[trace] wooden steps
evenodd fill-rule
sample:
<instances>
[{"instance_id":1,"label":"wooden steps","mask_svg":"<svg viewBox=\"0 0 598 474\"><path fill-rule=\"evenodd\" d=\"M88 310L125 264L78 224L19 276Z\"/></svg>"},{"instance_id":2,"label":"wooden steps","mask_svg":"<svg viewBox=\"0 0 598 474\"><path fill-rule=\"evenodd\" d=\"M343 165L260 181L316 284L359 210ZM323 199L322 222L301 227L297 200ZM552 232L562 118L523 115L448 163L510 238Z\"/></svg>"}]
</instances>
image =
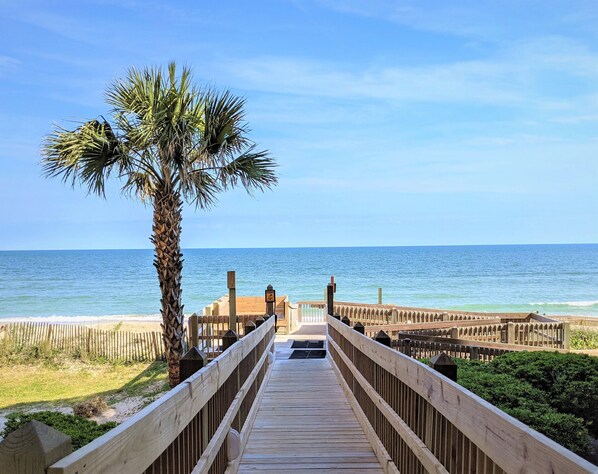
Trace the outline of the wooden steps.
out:
<instances>
[{"instance_id":1,"label":"wooden steps","mask_svg":"<svg viewBox=\"0 0 598 474\"><path fill-rule=\"evenodd\" d=\"M361 427L349 405L328 360L276 360L239 466L239 472L265 472L270 473L302 472L383 473L380 465Z\"/></svg>"}]
</instances>

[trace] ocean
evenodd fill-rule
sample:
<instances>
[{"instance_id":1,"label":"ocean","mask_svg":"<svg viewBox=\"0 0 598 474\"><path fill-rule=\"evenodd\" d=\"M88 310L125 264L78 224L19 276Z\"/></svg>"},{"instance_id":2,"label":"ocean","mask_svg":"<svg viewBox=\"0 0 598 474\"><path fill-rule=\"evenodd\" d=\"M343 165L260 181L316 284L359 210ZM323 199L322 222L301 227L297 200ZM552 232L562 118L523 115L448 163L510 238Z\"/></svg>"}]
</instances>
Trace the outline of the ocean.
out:
<instances>
[{"instance_id":1,"label":"ocean","mask_svg":"<svg viewBox=\"0 0 598 474\"><path fill-rule=\"evenodd\" d=\"M333 274L337 283L336 300L375 303L379 286L383 289L383 302L406 306L500 312L526 311L543 313L598 316L598 244L574 245L507 245L485 246L317 248L233 249L184 249L183 299L186 313L198 312L207 304L227 293L226 274L228 270L236 270L237 295L262 295L267 284L272 284L279 295L287 294L293 302L301 300L322 300L325 287ZM0 251L0 320L27 319L53 321L73 321L97 318L159 319L160 297L152 250L76 250L70 251Z\"/></svg>"}]
</instances>

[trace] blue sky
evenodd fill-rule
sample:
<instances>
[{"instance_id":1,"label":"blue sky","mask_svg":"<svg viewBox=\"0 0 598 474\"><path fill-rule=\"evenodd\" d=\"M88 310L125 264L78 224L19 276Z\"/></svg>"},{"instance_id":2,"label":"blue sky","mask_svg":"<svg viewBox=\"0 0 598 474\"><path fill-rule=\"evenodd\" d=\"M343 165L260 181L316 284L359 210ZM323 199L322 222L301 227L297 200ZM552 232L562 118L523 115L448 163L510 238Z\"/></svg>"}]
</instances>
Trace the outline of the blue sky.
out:
<instances>
[{"instance_id":1,"label":"blue sky","mask_svg":"<svg viewBox=\"0 0 598 474\"><path fill-rule=\"evenodd\" d=\"M102 96L108 83L123 75L130 65L164 65L173 60L192 67L198 82L229 89L247 98L247 115L253 139L279 159L280 185L272 191L252 198L239 191L223 194L217 207L209 211L184 210L183 247L228 247L481 244L598 242L598 5L595 0L409 1L258 0L246 1L21 1L0 3L0 249L150 248L151 210L120 195L117 181L110 185L107 201L41 176L39 145L54 123L65 125L109 113Z\"/></svg>"}]
</instances>

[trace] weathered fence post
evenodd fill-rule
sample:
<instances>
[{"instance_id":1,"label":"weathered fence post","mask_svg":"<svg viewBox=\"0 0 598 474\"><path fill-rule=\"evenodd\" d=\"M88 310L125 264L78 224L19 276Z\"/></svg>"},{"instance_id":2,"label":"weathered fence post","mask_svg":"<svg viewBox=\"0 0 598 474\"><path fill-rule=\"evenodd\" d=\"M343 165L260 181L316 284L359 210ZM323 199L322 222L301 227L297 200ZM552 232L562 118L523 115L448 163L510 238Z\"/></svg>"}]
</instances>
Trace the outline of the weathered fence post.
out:
<instances>
[{"instance_id":1,"label":"weathered fence post","mask_svg":"<svg viewBox=\"0 0 598 474\"><path fill-rule=\"evenodd\" d=\"M508 322L507 324L506 343L509 344L515 344L515 323L511 322Z\"/></svg>"},{"instance_id":2,"label":"weathered fence post","mask_svg":"<svg viewBox=\"0 0 598 474\"><path fill-rule=\"evenodd\" d=\"M341 322L348 326L350 326L350 321L348 317L347 316L343 316L341 319Z\"/></svg>"},{"instance_id":3,"label":"weathered fence post","mask_svg":"<svg viewBox=\"0 0 598 474\"><path fill-rule=\"evenodd\" d=\"M384 345L388 347L391 347L391 339L389 335L381 329L376 335L374 338L375 341Z\"/></svg>"},{"instance_id":4,"label":"weathered fence post","mask_svg":"<svg viewBox=\"0 0 598 474\"><path fill-rule=\"evenodd\" d=\"M565 349L570 349L570 322L564 322L562 323L563 327L563 338L562 342L564 350Z\"/></svg>"},{"instance_id":5,"label":"weathered fence post","mask_svg":"<svg viewBox=\"0 0 598 474\"><path fill-rule=\"evenodd\" d=\"M411 340L408 338L404 339L403 340L403 352L406 356L411 357Z\"/></svg>"},{"instance_id":6,"label":"weathered fence post","mask_svg":"<svg viewBox=\"0 0 598 474\"><path fill-rule=\"evenodd\" d=\"M182 382L198 371L206 365L208 360L207 356L204 352L199 350L199 349L196 345L192 345L189 350L180 360L180 381Z\"/></svg>"},{"instance_id":7,"label":"weathered fence post","mask_svg":"<svg viewBox=\"0 0 598 474\"><path fill-rule=\"evenodd\" d=\"M353 329L359 333L361 334L365 334L365 329L364 325L360 322L358 322L354 325Z\"/></svg>"},{"instance_id":8,"label":"weathered fence post","mask_svg":"<svg viewBox=\"0 0 598 474\"><path fill-rule=\"evenodd\" d=\"M249 320L245 323L244 330L244 335L246 335L250 333L257 328L255 322Z\"/></svg>"},{"instance_id":9,"label":"weathered fence post","mask_svg":"<svg viewBox=\"0 0 598 474\"><path fill-rule=\"evenodd\" d=\"M237 319L236 316L236 284L235 271L227 271L227 286L229 290L229 329L234 331L236 328Z\"/></svg>"},{"instance_id":10,"label":"weathered fence post","mask_svg":"<svg viewBox=\"0 0 598 474\"><path fill-rule=\"evenodd\" d=\"M222 350L223 352L229 349L234 343L238 341L238 337L234 330L229 329L222 337ZM263 319L262 322L263 324Z\"/></svg>"},{"instance_id":11,"label":"weathered fence post","mask_svg":"<svg viewBox=\"0 0 598 474\"><path fill-rule=\"evenodd\" d=\"M326 298L327 304L327 308L326 308L328 316L329 315L334 315L334 286L331 282L327 286L326 290L327 300Z\"/></svg>"},{"instance_id":12,"label":"weathered fence post","mask_svg":"<svg viewBox=\"0 0 598 474\"><path fill-rule=\"evenodd\" d=\"M189 317L188 325L189 327L189 339L191 347L198 347L199 345L198 321L198 316L195 313Z\"/></svg>"},{"instance_id":13,"label":"weathered fence post","mask_svg":"<svg viewBox=\"0 0 598 474\"><path fill-rule=\"evenodd\" d=\"M447 355L443 351L430 360L428 365L443 375L452 380L456 382L457 380L457 366L453 360Z\"/></svg>"},{"instance_id":14,"label":"weathered fence post","mask_svg":"<svg viewBox=\"0 0 598 474\"><path fill-rule=\"evenodd\" d=\"M0 473L15 474L45 474L47 468L73 451L70 437L40 422L33 420L8 435L0 444Z\"/></svg>"},{"instance_id":15,"label":"weathered fence post","mask_svg":"<svg viewBox=\"0 0 598 474\"><path fill-rule=\"evenodd\" d=\"M254 321L256 327L260 327L265 321L263 317L259 316L255 319L255 323Z\"/></svg>"}]
</instances>

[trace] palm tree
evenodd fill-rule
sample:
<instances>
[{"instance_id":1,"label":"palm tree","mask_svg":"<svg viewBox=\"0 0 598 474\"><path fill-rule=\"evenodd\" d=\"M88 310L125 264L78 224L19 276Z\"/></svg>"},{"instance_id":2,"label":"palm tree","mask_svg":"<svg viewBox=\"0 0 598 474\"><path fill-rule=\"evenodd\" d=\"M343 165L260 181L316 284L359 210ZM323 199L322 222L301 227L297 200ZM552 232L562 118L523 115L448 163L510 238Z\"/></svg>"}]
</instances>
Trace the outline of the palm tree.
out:
<instances>
[{"instance_id":1,"label":"palm tree","mask_svg":"<svg viewBox=\"0 0 598 474\"><path fill-rule=\"evenodd\" d=\"M116 81L107 88L106 101L112 106L110 123L103 117L83 123L72 131L58 126L45 139L42 150L42 166L46 176L59 177L73 185L79 182L92 193L105 197L105 183L112 175L122 179L124 192L153 206L153 223L151 239L155 249L154 265L157 271L161 294L162 329L170 386L179 384L179 361L184 349L183 344L185 333L181 283L183 261L180 244L183 200L202 209L212 207L219 193L240 184L250 193L272 187L278 182L274 170L276 163L267 151L257 151L254 143L247 138L248 129L244 117L244 99L234 96L230 91L218 92L212 89L198 89L192 83L191 70L184 67L178 76L175 63L171 63L166 72L160 68L130 69L124 79Z\"/></svg>"}]
</instances>

